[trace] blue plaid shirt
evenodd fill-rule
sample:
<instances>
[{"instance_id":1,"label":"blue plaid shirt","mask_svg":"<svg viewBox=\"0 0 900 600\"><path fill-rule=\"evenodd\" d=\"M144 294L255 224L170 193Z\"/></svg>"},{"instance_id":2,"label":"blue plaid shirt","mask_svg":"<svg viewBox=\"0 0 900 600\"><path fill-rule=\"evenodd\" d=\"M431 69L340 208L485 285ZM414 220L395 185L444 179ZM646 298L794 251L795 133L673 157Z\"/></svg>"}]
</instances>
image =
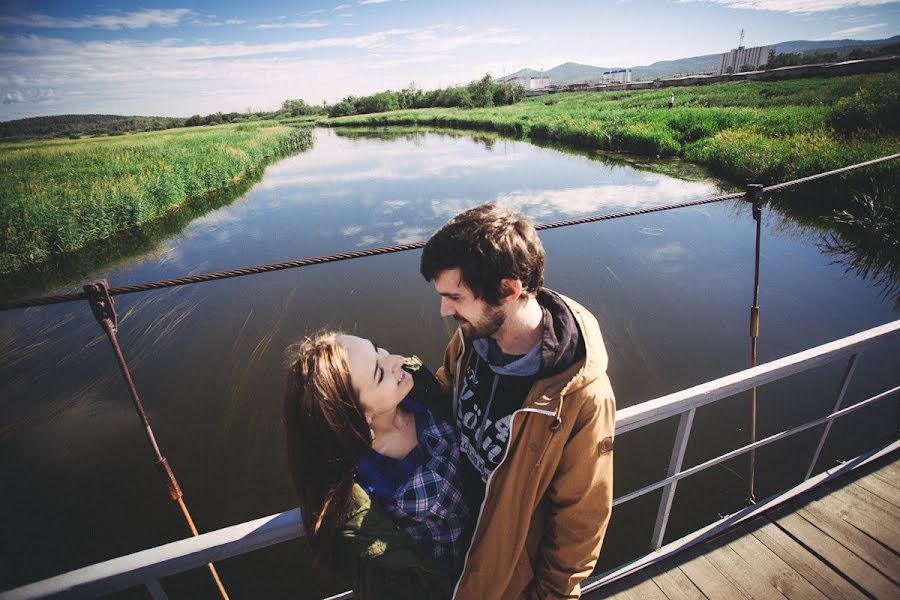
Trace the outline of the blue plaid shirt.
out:
<instances>
[{"instance_id":1,"label":"blue plaid shirt","mask_svg":"<svg viewBox=\"0 0 900 600\"><path fill-rule=\"evenodd\" d=\"M391 459L372 450L361 458L357 478L361 487L384 507L401 529L440 562L455 563L464 551L461 538L468 513L461 490L458 470L461 456L458 436L450 424L435 419L431 412L407 397L400 404L415 415L418 440L418 445L402 460Z\"/></svg>"}]
</instances>

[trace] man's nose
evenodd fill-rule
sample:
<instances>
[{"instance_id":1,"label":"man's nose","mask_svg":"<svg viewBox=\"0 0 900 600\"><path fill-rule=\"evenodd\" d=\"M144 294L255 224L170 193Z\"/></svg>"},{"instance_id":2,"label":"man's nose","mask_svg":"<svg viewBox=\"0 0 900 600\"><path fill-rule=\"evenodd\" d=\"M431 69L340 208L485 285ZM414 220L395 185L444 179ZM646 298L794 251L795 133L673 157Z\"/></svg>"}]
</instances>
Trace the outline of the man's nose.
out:
<instances>
[{"instance_id":1,"label":"man's nose","mask_svg":"<svg viewBox=\"0 0 900 600\"><path fill-rule=\"evenodd\" d=\"M441 317L450 317L455 315L455 309L451 305L447 298L442 298L441 300L440 313Z\"/></svg>"}]
</instances>

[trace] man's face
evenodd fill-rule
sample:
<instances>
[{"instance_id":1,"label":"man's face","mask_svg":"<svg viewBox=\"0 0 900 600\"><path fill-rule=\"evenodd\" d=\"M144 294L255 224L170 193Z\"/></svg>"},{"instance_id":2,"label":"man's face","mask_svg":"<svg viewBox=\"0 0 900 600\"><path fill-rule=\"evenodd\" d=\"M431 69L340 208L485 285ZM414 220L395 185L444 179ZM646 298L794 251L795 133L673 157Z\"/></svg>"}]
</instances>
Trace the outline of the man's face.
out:
<instances>
[{"instance_id":1,"label":"man's face","mask_svg":"<svg viewBox=\"0 0 900 600\"><path fill-rule=\"evenodd\" d=\"M494 306L475 296L472 291L461 278L461 272L459 268L454 268L441 271L434 280L435 289L441 295L441 316L447 318L451 317L455 319L463 334L465 339L469 341L476 339L489 337L498 331L505 321L506 314L502 306Z\"/></svg>"}]
</instances>

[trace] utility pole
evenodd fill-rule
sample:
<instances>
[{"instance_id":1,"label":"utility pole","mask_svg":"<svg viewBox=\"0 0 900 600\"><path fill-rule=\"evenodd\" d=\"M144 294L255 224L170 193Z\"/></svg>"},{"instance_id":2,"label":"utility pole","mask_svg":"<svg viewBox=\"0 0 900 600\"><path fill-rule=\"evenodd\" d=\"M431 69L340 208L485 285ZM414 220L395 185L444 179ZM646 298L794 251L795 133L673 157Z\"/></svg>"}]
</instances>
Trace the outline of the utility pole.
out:
<instances>
[{"instance_id":1,"label":"utility pole","mask_svg":"<svg viewBox=\"0 0 900 600\"><path fill-rule=\"evenodd\" d=\"M746 31L742 28L740 31L740 36L738 48L742 48L744 44L745 32Z\"/></svg>"}]
</instances>

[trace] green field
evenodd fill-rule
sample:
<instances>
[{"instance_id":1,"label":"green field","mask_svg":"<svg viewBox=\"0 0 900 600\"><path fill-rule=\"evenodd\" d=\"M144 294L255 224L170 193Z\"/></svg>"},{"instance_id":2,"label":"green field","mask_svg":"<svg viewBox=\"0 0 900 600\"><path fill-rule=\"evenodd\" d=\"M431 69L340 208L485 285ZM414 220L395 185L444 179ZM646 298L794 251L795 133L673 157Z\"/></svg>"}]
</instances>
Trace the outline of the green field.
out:
<instances>
[{"instance_id":1,"label":"green field","mask_svg":"<svg viewBox=\"0 0 900 600\"><path fill-rule=\"evenodd\" d=\"M900 72L775 82L740 82L691 87L596 93L565 93L528 98L515 105L483 109L416 109L329 119L322 124L337 126L432 126L490 130L517 137L575 147L656 156L680 156L693 162L710 166L725 176L764 183L772 183L831 169L900 151ZM675 109L666 107L669 94L675 95ZM888 169L898 170L896 160Z\"/></svg>"},{"instance_id":2,"label":"green field","mask_svg":"<svg viewBox=\"0 0 900 600\"><path fill-rule=\"evenodd\" d=\"M165 216L191 200L228 187L276 158L308 147L312 140L311 129L283 126L273 122L254 123L183 129L109 137L0 144L0 273L8 273L44 261L53 256L72 252L122 231L134 229Z\"/></svg>"}]
</instances>

